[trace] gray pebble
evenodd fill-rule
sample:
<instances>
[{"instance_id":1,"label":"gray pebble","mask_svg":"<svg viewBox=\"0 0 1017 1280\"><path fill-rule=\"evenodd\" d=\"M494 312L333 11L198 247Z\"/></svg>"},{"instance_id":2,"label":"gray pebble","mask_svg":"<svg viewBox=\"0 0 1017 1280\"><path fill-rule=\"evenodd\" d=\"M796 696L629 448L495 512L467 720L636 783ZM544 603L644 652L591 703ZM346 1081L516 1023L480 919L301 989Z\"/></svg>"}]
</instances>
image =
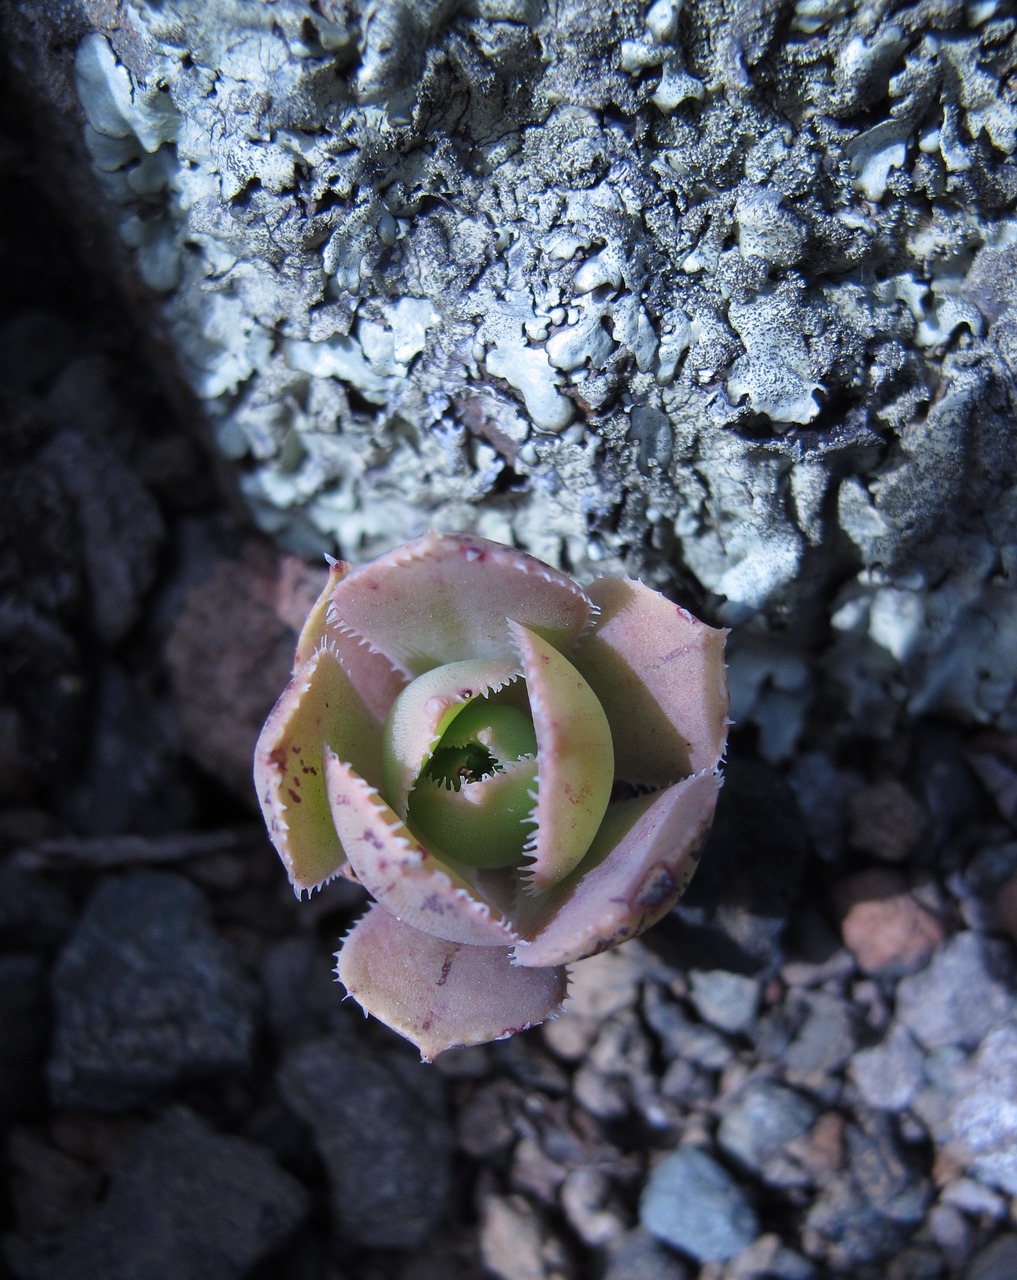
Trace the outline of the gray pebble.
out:
<instances>
[{"instance_id":1,"label":"gray pebble","mask_svg":"<svg viewBox=\"0 0 1017 1280\"><path fill-rule=\"evenodd\" d=\"M688 1108L699 1102L706 1102L712 1099L715 1091L712 1079L704 1072L696 1068L692 1063L677 1057L669 1064L660 1081L660 1092L663 1097Z\"/></svg>"},{"instance_id":2,"label":"gray pebble","mask_svg":"<svg viewBox=\"0 0 1017 1280\"><path fill-rule=\"evenodd\" d=\"M685 1014L680 1006L657 989L651 987L645 996L644 1011L648 1022L661 1041L665 1055L669 1058L680 1058L708 1070L722 1070L732 1058L732 1051L723 1037L713 1029L694 1022Z\"/></svg>"},{"instance_id":3,"label":"gray pebble","mask_svg":"<svg viewBox=\"0 0 1017 1280\"><path fill-rule=\"evenodd\" d=\"M727 1171L705 1152L687 1147L674 1151L651 1175L640 1201L640 1219L644 1227L660 1240L699 1262L724 1261L733 1257L753 1240L759 1231L756 1216L745 1194Z\"/></svg>"},{"instance_id":4,"label":"gray pebble","mask_svg":"<svg viewBox=\"0 0 1017 1280\"><path fill-rule=\"evenodd\" d=\"M830 1254L838 1272L846 1271L856 1264L880 1262L897 1256L912 1233L913 1226L887 1217L879 1212L848 1179L838 1179L812 1205L805 1217L806 1228L816 1232L827 1241Z\"/></svg>"},{"instance_id":5,"label":"gray pebble","mask_svg":"<svg viewBox=\"0 0 1017 1280\"><path fill-rule=\"evenodd\" d=\"M1007 1234L988 1244L976 1254L963 1274L963 1280L1012 1280L1017 1273L1017 1235Z\"/></svg>"},{"instance_id":6,"label":"gray pebble","mask_svg":"<svg viewBox=\"0 0 1017 1280\"><path fill-rule=\"evenodd\" d=\"M1017 1110L1014 1100L1017 1083L1017 1024L1010 1023L988 1034L969 1064L958 1071L949 1124L955 1153L967 1161L969 1168L979 1179L1012 1195L1017 1195Z\"/></svg>"},{"instance_id":7,"label":"gray pebble","mask_svg":"<svg viewBox=\"0 0 1017 1280\"><path fill-rule=\"evenodd\" d=\"M865 1102L876 1109L897 1112L908 1106L922 1082L923 1052L905 1027L896 1023L881 1043L856 1054L850 1065L850 1072Z\"/></svg>"},{"instance_id":8,"label":"gray pebble","mask_svg":"<svg viewBox=\"0 0 1017 1280\"><path fill-rule=\"evenodd\" d=\"M227 943L216 934L204 897L190 882L172 873L144 870L100 884L54 968L53 985L55 1032L48 1074L53 1102L60 1107L81 1107L112 1112L126 1110L188 1080L247 1066L251 1058L256 994Z\"/></svg>"},{"instance_id":9,"label":"gray pebble","mask_svg":"<svg viewBox=\"0 0 1017 1280\"><path fill-rule=\"evenodd\" d=\"M279 1169L262 1148L244 1138L221 1136L191 1112L178 1108L143 1133L114 1177L106 1202L53 1243L19 1260L18 1272L26 1280L65 1280L69 1277L100 1277L104 1280L239 1280L257 1261L283 1244L307 1213L309 1196L293 1177Z\"/></svg>"},{"instance_id":10,"label":"gray pebble","mask_svg":"<svg viewBox=\"0 0 1017 1280\"><path fill-rule=\"evenodd\" d=\"M697 1011L706 1022L728 1033L748 1032L755 1021L760 999L760 983L753 978L720 970L692 971L690 975L691 987L690 997Z\"/></svg>"},{"instance_id":11,"label":"gray pebble","mask_svg":"<svg viewBox=\"0 0 1017 1280\"><path fill-rule=\"evenodd\" d=\"M400 1051L384 1051L337 1035L307 1043L290 1054L279 1073L279 1086L284 1101L308 1126L324 1161L331 1185L333 1218L339 1234L347 1240L373 1248L411 1248L422 1243L444 1212L449 1193L452 1137L447 1118L441 1078Z\"/></svg>"},{"instance_id":12,"label":"gray pebble","mask_svg":"<svg viewBox=\"0 0 1017 1280\"><path fill-rule=\"evenodd\" d=\"M777 1234L762 1235L735 1260L725 1272L725 1280L816 1280L817 1272L812 1262L801 1254L783 1244Z\"/></svg>"},{"instance_id":13,"label":"gray pebble","mask_svg":"<svg viewBox=\"0 0 1017 1280\"><path fill-rule=\"evenodd\" d=\"M943 1190L939 1202L955 1206L964 1213L973 1216L984 1216L998 1221L1006 1215L1007 1209L1006 1202L999 1194L971 1178L963 1177L950 1182Z\"/></svg>"},{"instance_id":14,"label":"gray pebble","mask_svg":"<svg viewBox=\"0 0 1017 1280\"><path fill-rule=\"evenodd\" d=\"M645 1230L638 1228L626 1235L618 1248L611 1255L602 1280L688 1280L689 1273L682 1263L658 1244Z\"/></svg>"},{"instance_id":15,"label":"gray pebble","mask_svg":"<svg viewBox=\"0 0 1017 1280\"><path fill-rule=\"evenodd\" d=\"M851 1005L839 997L820 991L807 995L808 1014L789 1047L785 1058L786 1076L791 1083L803 1085L829 1101L834 1099L839 1091L837 1075L853 1054L856 1044Z\"/></svg>"},{"instance_id":16,"label":"gray pebble","mask_svg":"<svg viewBox=\"0 0 1017 1280\"><path fill-rule=\"evenodd\" d=\"M915 1223L923 1218L930 1196L930 1187L909 1164L888 1118L881 1115L862 1116L865 1126L849 1125L846 1134L850 1172L861 1193L882 1216L906 1223Z\"/></svg>"},{"instance_id":17,"label":"gray pebble","mask_svg":"<svg viewBox=\"0 0 1017 1280\"><path fill-rule=\"evenodd\" d=\"M1017 1003L1006 984L1011 966L1005 943L985 939L969 931L957 935L938 951L926 969L901 980L897 992L897 1016L926 1048L935 1049L947 1046L974 1047L992 1029L1011 1017L1017 1017Z\"/></svg>"},{"instance_id":18,"label":"gray pebble","mask_svg":"<svg viewBox=\"0 0 1017 1280\"><path fill-rule=\"evenodd\" d=\"M754 1173L763 1174L768 1163L781 1155L784 1147L810 1128L817 1116L817 1107L800 1094L779 1084L765 1081L751 1083L739 1094L722 1120L718 1132L718 1142L724 1151Z\"/></svg>"}]
</instances>

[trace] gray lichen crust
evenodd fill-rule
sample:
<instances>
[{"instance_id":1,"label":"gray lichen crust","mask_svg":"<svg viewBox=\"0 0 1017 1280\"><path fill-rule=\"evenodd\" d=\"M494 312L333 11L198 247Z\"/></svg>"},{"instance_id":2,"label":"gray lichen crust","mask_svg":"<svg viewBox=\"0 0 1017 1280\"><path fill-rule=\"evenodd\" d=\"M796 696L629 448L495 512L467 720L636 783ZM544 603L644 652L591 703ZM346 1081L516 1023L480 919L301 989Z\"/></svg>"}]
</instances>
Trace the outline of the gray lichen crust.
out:
<instances>
[{"instance_id":1,"label":"gray lichen crust","mask_svg":"<svg viewBox=\"0 0 1017 1280\"><path fill-rule=\"evenodd\" d=\"M365 556L433 525L476 529L583 572L607 562L663 584L678 563L714 596L720 618L743 624L734 655L735 716L758 718L771 754L791 746L814 678L806 662L820 650L854 714L872 728L898 708L943 709L1017 728L1017 465L1013 443L1017 365L1017 194L1014 14L995 0L848 5L844 0L660 0L648 6L628 0L323 0L139 1L118 10L123 27L86 36L75 61L88 145L147 283L161 294L185 364L262 523L297 547Z\"/></svg>"}]
</instances>

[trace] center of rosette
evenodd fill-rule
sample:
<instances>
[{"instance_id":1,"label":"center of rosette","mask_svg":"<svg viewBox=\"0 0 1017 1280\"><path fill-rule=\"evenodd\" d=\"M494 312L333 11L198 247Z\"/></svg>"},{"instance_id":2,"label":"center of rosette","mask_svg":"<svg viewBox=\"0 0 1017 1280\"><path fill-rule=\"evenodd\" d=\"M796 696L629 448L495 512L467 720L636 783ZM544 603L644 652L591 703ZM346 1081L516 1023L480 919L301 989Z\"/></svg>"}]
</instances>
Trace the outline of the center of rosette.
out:
<instances>
[{"instance_id":1,"label":"center of rosette","mask_svg":"<svg viewBox=\"0 0 1017 1280\"><path fill-rule=\"evenodd\" d=\"M499 702L497 694L473 699L456 715L438 741L409 798L408 822L422 842L447 856L474 867L493 868L520 863L532 830L526 823L535 806L537 740L531 718L516 706Z\"/></svg>"},{"instance_id":2,"label":"center of rosette","mask_svg":"<svg viewBox=\"0 0 1017 1280\"><path fill-rule=\"evenodd\" d=\"M399 695L389 715L384 738L383 776L385 797L420 842L433 854L479 868L502 867L520 863L533 828L525 822L534 811L537 781L536 764L537 740L518 666L513 663L485 663L472 660L438 667L412 681Z\"/></svg>"}]
</instances>

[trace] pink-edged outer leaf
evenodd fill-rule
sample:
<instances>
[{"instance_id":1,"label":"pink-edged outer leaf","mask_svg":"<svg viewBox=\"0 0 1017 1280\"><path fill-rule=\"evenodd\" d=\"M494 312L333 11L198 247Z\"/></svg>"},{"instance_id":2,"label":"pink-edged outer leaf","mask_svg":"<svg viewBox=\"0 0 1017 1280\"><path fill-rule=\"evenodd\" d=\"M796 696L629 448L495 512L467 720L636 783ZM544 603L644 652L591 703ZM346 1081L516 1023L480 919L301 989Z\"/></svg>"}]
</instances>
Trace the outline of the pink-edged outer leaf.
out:
<instances>
[{"instance_id":1,"label":"pink-edged outer leaf","mask_svg":"<svg viewBox=\"0 0 1017 1280\"><path fill-rule=\"evenodd\" d=\"M516 923L528 939L515 947L514 960L520 965L542 967L568 963L601 952L643 932L670 910L685 888L697 865L698 852L711 824L721 783L720 773L710 768L657 794L613 804L586 859L566 881L546 895L546 902L524 901Z\"/></svg>"},{"instance_id":2,"label":"pink-edged outer leaf","mask_svg":"<svg viewBox=\"0 0 1017 1280\"><path fill-rule=\"evenodd\" d=\"M447 664L418 677L403 689L393 704L385 727L383 779L386 798L400 817L406 818L409 797L418 776L429 760L440 737L454 718L473 698L500 688L520 674L516 661L497 662L473 660Z\"/></svg>"},{"instance_id":3,"label":"pink-edged outer leaf","mask_svg":"<svg viewBox=\"0 0 1017 1280\"><path fill-rule=\"evenodd\" d=\"M337 975L349 993L364 1009L417 1046L425 1063L450 1047L474 1045L504 1038L542 1022L559 1008L566 995L567 976L565 968L521 968L513 966L506 948L463 946L413 929L376 903L351 931L338 954Z\"/></svg>"},{"instance_id":4,"label":"pink-edged outer leaf","mask_svg":"<svg viewBox=\"0 0 1017 1280\"><path fill-rule=\"evenodd\" d=\"M531 630L512 620L509 625L519 647L537 742L538 781L532 845L526 851L534 856L523 872L532 888L540 892L561 881L582 860L598 831L610 800L614 773L614 761L611 730L601 705L585 679L565 657Z\"/></svg>"},{"instance_id":5,"label":"pink-edged outer leaf","mask_svg":"<svg viewBox=\"0 0 1017 1280\"><path fill-rule=\"evenodd\" d=\"M629 579L605 578L593 582L588 593L601 611L594 627L569 656L599 697L612 729L617 776L629 782L663 786L718 764L726 745L729 704L723 654L726 631L712 628L643 584Z\"/></svg>"},{"instance_id":6,"label":"pink-edged outer leaf","mask_svg":"<svg viewBox=\"0 0 1017 1280\"><path fill-rule=\"evenodd\" d=\"M524 553L480 538L432 532L354 570L337 585L328 619L336 627L363 637L408 676L415 676L446 663L474 659L495 661L515 659L515 647L505 620L510 617L529 627L561 649L570 646L589 625L593 612L588 597L570 578Z\"/></svg>"},{"instance_id":7,"label":"pink-edged outer leaf","mask_svg":"<svg viewBox=\"0 0 1017 1280\"><path fill-rule=\"evenodd\" d=\"M357 879L389 912L417 930L453 941L482 947L510 945L518 937L510 923L479 897L469 883L423 847L377 791L334 753L325 751L325 780L334 826Z\"/></svg>"},{"instance_id":8,"label":"pink-edged outer leaf","mask_svg":"<svg viewBox=\"0 0 1017 1280\"><path fill-rule=\"evenodd\" d=\"M327 645L327 641L335 639L329 632L327 617L335 587L350 571L352 566L343 561L330 560L328 579L322 591L306 618L298 638L294 661L294 674L320 648Z\"/></svg>"},{"instance_id":9,"label":"pink-edged outer leaf","mask_svg":"<svg viewBox=\"0 0 1017 1280\"><path fill-rule=\"evenodd\" d=\"M354 761L364 776L380 783L382 729L332 650L324 648L311 655L288 684L263 727L255 749L254 783L269 834L297 891L317 888L340 872L346 859L331 817L325 783L323 753L329 744Z\"/></svg>"},{"instance_id":10,"label":"pink-edged outer leaf","mask_svg":"<svg viewBox=\"0 0 1017 1280\"><path fill-rule=\"evenodd\" d=\"M384 725L391 706L406 683L406 678L381 654L357 637L346 634L331 625L328 620L335 588L352 570L353 566L343 561L331 561L328 581L308 615L299 636L295 654L294 673L321 648L332 648L357 691L358 695L380 725Z\"/></svg>"}]
</instances>

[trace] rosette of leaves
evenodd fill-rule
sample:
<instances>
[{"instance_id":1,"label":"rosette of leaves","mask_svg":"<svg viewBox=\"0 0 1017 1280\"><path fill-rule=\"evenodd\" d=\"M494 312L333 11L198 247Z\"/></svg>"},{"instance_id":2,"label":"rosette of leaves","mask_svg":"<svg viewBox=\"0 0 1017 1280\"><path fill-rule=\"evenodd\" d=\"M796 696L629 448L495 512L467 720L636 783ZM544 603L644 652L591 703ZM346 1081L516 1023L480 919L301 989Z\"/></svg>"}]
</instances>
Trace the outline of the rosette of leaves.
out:
<instances>
[{"instance_id":1,"label":"rosette of leaves","mask_svg":"<svg viewBox=\"0 0 1017 1280\"><path fill-rule=\"evenodd\" d=\"M723 631L712 628L638 581L603 577L584 590L563 574L519 551L477 538L431 533L361 567L337 563L299 638L293 677L262 730L256 752L255 783L270 834L299 896L342 873L363 885L376 901L343 941L336 972L361 1006L415 1043L426 1061L450 1046L486 1042L536 1024L557 1010L566 995L566 965L634 937L670 910L690 878L715 809L728 722Z\"/></svg>"}]
</instances>

